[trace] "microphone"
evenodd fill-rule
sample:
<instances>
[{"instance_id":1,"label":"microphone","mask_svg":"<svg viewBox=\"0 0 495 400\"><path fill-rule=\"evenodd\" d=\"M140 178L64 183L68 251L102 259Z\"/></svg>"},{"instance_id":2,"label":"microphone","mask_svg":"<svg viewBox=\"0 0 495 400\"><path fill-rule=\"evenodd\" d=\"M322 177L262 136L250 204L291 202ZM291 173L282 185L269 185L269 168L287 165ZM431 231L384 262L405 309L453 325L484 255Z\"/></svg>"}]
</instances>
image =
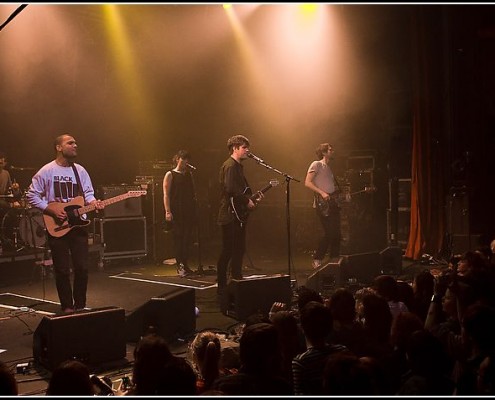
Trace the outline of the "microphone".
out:
<instances>
[{"instance_id":1,"label":"microphone","mask_svg":"<svg viewBox=\"0 0 495 400\"><path fill-rule=\"evenodd\" d=\"M198 169L189 163L187 162L185 163L187 167L192 168L190 169L194 170Z\"/></svg>"},{"instance_id":2,"label":"microphone","mask_svg":"<svg viewBox=\"0 0 495 400\"><path fill-rule=\"evenodd\" d=\"M256 162L261 163L265 161L262 159L250 152L248 152L247 156L250 158L254 159Z\"/></svg>"}]
</instances>

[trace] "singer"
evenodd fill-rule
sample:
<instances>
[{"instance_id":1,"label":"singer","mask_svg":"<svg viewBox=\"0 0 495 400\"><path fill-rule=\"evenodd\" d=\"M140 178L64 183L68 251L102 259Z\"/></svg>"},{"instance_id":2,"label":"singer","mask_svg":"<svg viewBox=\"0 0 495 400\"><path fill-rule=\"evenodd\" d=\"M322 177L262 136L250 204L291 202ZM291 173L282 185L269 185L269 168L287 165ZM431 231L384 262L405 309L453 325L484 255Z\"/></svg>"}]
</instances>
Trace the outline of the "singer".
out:
<instances>
[{"instance_id":1,"label":"singer","mask_svg":"<svg viewBox=\"0 0 495 400\"><path fill-rule=\"evenodd\" d=\"M174 249L178 276L183 277L195 273L188 267L189 256L192 239L192 234L197 222L195 195L194 184L191 173L196 168L189 164L190 155L188 151L184 150L180 150L173 156L172 161L174 168L166 172L163 181L163 199L165 214L165 220L173 233L174 243Z\"/></svg>"},{"instance_id":2,"label":"singer","mask_svg":"<svg viewBox=\"0 0 495 400\"><path fill-rule=\"evenodd\" d=\"M245 251L246 229L246 222L242 223L234 217L231 207L231 198L242 204L249 209L253 209L256 205L250 198L251 190L245 177L242 163L248 156L250 143L247 137L240 135L235 135L228 139L227 146L230 155L220 168L219 179L221 193L220 204L217 222L221 227L222 231L222 248L217 264L217 274L218 294L222 310L226 304L226 292L228 271L230 266L230 277L236 279L242 279L242 264Z\"/></svg>"}]
</instances>

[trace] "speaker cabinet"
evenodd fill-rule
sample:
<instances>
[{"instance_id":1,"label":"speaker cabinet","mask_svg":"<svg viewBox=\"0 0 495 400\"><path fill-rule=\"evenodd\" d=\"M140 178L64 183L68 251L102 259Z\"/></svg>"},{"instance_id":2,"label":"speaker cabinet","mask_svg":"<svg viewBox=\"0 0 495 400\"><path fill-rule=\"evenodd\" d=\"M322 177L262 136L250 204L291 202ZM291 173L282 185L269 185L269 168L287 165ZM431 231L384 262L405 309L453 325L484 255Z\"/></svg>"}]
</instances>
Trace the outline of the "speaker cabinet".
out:
<instances>
[{"instance_id":1,"label":"speaker cabinet","mask_svg":"<svg viewBox=\"0 0 495 400\"><path fill-rule=\"evenodd\" d=\"M99 365L103 363L125 359L126 355L125 320L125 310L118 307L106 307L92 310L85 310L74 313L49 316L44 316L34 333L33 340L33 356L35 361L49 370L55 369L61 362L71 359L78 359L90 367Z\"/></svg>"},{"instance_id":2,"label":"speaker cabinet","mask_svg":"<svg viewBox=\"0 0 495 400\"><path fill-rule=\"evenodd\" d=\"M402 249L397 246L389 246L380 252L380 259L381 273L386 274L400 274L402 271Z\"/></svg>"},{"instance_id":3,"label":"speaker cabinet","mask_svg":"<svg viewBox=\"0 0 495 400\"><path fill-rule=\"evenodd\" d=\"M318 292L319 293L327 293L337 288L342 286L342 269L343 257L338 257L326 264L316 269L308 278L305 286Z\"/></svg>"},{"instance_id":4,"label":"speaker cabinet","mask_svg":"<svg viewBox=\"0 0 495 400\"><path fill-rule=\"evenodd\" d=\"M103 257L106 259L130 256L143 256L147 254L147 240L146 217L128 217L124 218L94 218L94 235L100 235L100 239L104 246Z\"/></svg>"},{"instance_id":5,"label":"speaker cabinet","mask_svg":"<svg viewBox=\"0 0 495 400\"><path fill-rule=\"evenodd\" d=\"M381 274L381 255L377 252L372 252L368 253L361 253L349 255L344 255L342 271L343 274L342 279L345 281L354 280L354 279L361 283L370 283L377 275Z\"/></svg>"},{"instance_id":6,"label":"speaker cabinet","mask_svg":"<svg viewBox=\"0 0 495 400\"><path fill-rule=\"evenodd\" d=\"M232 279L228 286L227 290L226 309L222 310L226 316L230 316L240 321L245 321L247 317L259 312L267 315L274 302L282 302L290 305L292 298L292 291L291 287L290 276L286 275L276 275L271 276L252 278L247 278L240 280Z\"/></svg>"},{"instance_id":7,"label":"speaker cabinet","mask_svg":"<svg viewBox=\"0 0 495 400\"><path fill-rule=\"evenodd\" d=\"M112 204L105 207L102 211L102 215L106 218L111 218L134 217L141 216L143 215L142 208L142 196L140 197L133 197ZM99 189L99 197L102 199L108 199L128 192L129 191L137 191L143 189L138 185L129 185L124 184L120 185L101 186Z\"/></svg>"},{"instance_id":8,"label":"speaker cabinet","mask_svg":"<svg viewBox=\"0 0 495 400\"><path fill-rule=\"evenodd\" d=\"M196 328L195 295L194 289L186 288L173 288L171 291L160 296L152 298L127 316L126 321L126 334L129 342L138 342L141 337L148 333L153 332L157 333L171 343L177 339L186 337L195 332Z\"/></svg>"}]
</instances>

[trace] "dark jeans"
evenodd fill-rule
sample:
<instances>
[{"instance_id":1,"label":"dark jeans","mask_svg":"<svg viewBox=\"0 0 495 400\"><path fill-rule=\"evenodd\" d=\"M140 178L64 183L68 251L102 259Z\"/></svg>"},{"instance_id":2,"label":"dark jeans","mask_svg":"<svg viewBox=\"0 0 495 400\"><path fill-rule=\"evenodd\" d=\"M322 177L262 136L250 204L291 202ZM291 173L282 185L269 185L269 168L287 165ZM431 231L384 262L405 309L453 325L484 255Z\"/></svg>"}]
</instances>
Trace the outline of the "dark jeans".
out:
<instances>
[{"instance_id":1,"label":"dark jeans","mask_svg":"<svg viewBox=\"0 0 495 400\"><path fill-rule=\"evenodd\" d=\"M52 237L48 234L48 244L50 248L52 257L56 286L62 310L69 308L81 309L86 306L86 296L88 280L88 258L89 248L87 231L82 228L74 228L62 237L58 238ZM71 283L71 266L73 271L74 276L73 289Z\"/></svg>"},{"instance_id":2,"label":"dark jeans","mask_svg":"<svg viewBox=\"0 0 495 400\"><path fill-rule=\"evenodd\" d=\"M235 279L242 279L242 264L245 251L246 224L241 225L237 220L222 226L222 250L217 265L217 280L219 291L223 290L227 284L227 273L229 265L230 264L231 277Z\"/></svg>"},{"instance_id":3,"label":"dark jeans","mask_svg":"<svg viewBox=\"0 0 495 400\"><path fill-rule=\"evenodd\" d=\"M328 250L329 250L330 257L336 257L340 255L341 228L340 217L340 209L336 208L330 212L329 216L323 216L317 213L323 228L323 235L319 241L318 246L313 258L321 260L324 258Z\"/></svg>"}]
</instances>

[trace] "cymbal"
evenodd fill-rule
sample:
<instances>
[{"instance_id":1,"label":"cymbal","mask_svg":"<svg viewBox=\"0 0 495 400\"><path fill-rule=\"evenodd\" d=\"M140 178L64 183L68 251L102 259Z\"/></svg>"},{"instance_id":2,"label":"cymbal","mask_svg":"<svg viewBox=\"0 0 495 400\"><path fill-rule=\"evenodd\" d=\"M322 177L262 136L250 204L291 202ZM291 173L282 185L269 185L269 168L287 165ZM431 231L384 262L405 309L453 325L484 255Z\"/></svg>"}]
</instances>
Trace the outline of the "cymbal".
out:
<instances>
[{"instance_id":1,"label":"cymbal","mask_svg":"<svg viewBox=\"0 0 495 400\"><path fill-rule=\"evenodd\" d=\"M10 168L12 170L24 171L31 170L36 170L36 168L32 167L20 167L11 165Z\"/></svg>"}]
</instances>

